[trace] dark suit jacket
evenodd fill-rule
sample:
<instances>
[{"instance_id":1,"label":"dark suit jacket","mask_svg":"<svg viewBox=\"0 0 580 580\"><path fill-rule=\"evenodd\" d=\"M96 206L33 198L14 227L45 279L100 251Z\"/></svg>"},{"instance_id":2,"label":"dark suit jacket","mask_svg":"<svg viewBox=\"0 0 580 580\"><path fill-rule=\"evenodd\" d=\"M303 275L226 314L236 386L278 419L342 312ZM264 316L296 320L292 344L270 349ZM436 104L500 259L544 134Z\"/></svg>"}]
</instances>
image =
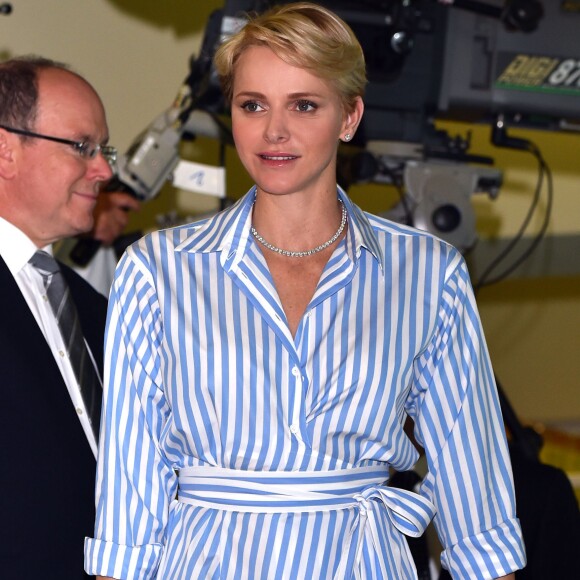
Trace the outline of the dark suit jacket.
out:
<instances>
[{"instance_id":1,"label":"dark suit jacket","mask_svg":"<svg viewBox=\"0 0 580 580\"><path fill-rule=\"evenodd\" d=\"M0 576L6 580L36 580L40 578L60 578L70 580L83 578L83 542L86 535L93 536L94 516L94 483L96 463L57 365L40 329L4 261L0 258L0 474ZM97 361L102 364L104 331L106 314L106 299L74 272L63 266L63 270L79 313L84 334Z\"/></svg>"}]
</instances>

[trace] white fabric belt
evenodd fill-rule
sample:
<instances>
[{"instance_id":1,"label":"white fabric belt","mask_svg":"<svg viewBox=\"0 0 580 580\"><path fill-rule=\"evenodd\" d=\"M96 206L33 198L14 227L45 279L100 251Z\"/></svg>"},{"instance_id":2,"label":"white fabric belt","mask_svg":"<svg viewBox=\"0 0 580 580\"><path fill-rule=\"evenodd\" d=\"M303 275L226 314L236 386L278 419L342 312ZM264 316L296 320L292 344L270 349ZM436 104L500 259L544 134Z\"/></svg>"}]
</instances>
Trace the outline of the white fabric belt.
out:
<instances>
[{"instance_id":1,"label":"white fabric belt","mask_svg":"<svg viewBox=\"0 0 580 580\"><path fill-rule=\"evenodd\" d=\"M330 471L254 472L207 466L180 469L178 501L211 509L241 512L268 513L308 512L358 508L359 516L350 535L359 538L350 545L349 554L344 554L336 578L344 578L348 561L359 561L365 533L369 533L377 547L379 541L374 538L378 533L377 520L378 510L386 508L390 522L401 532L414 538L421 535L435 514L435 506L425 498L413 492L384 485L388 480L389 474L388 468L381 466L361 467ZM350 550L357 550L353 555Z\"/></svg>"}]
</instances>

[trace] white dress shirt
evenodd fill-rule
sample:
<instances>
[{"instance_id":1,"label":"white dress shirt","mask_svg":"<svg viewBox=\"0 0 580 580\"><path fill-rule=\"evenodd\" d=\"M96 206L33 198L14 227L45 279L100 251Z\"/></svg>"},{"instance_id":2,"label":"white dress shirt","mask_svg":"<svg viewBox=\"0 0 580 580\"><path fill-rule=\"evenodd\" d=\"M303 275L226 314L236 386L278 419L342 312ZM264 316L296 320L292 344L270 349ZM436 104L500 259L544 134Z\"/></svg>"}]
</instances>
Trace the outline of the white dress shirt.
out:
<instances>
[{"instance_id":1,"label":"white dress shirt","mask_svg":"<svg viewBox=\"0 0 580 580\"><path fill-rule=\"evenodd\" d=\"M136 580L210 578L278 579L417 579L417 574L404 535L418 536L433 516L444 549L443 562L456 578L498 578L526 564L515 507L509 457L493 375L465 263L457 250L428 234L362 212L342 190L338 192L348 212L348 233L336 246L295 334L291 333L264 256L250 232L255 190L235 205L204 222L152 233L130 247L119 263L111 294L105 345L103 417L97 471L97 514L95 536L85 542L85 569L88 573ZM428 471L417 494L383 485L392 469L411 470L419 455L403 428L406 415L413 417L416 438L425 449Z\"/></svg>"},{"instance_id":2,"label":"white dress shirt","mask_svg":"<svg viewBox=\"0 0 580 580\"><path fill-rule=\"evenodd\" d=\"M97 443L93 434L78 382L76 378L55 317L49 304L44 285L42 276L38 270L28 262L39 248L19 229L12 224L0 217L0 254L12 274L43 334L53 354L69 393L72 402L95 457L97 452ZM50 245L40 249L52 255L52 249ZM93 356L87 343L88 352Z\"/></svg>"}]
</instances>

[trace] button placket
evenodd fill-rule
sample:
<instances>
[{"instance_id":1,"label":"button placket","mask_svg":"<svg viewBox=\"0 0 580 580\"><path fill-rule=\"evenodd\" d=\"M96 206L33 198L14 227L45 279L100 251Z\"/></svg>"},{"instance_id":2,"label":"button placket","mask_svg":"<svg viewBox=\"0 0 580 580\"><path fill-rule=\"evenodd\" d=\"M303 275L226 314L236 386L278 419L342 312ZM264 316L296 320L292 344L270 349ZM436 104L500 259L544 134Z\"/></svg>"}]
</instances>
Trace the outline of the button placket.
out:
<instances>
[{"instance_id":1,"label":"button placket","mask_svg":"<svg viewBox=\"0 0 580 580\"><path fill-rule=\"evenodd\" d=\"M290 433L300 441L302 441L300 425L301 421L301 414L303 411L303 400L302 385L303 379L299 365L294 365L291 370L291 374L295 377L295 395L291 423L289 427Z\"/></svg>"}]
</instances>

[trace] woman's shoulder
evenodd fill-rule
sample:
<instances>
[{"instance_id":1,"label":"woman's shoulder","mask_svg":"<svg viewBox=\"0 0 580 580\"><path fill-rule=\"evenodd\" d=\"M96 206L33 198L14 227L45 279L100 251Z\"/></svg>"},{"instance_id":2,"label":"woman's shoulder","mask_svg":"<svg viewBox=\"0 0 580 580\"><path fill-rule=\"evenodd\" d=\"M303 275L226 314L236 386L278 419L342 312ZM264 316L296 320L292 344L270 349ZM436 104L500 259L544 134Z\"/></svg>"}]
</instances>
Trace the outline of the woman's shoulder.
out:
<instances>
[{"instance_id":1,"label":"woman's shoulder","mask_svg":"<svg viewBox=\"0 0 580 580\"><path fill-rule=\"evenodd\" d=\"M404 223L397 222L383 216L365 212L365 215L369 222L373 230L376 234L384 237L388 237L390 241L400 238L407 238L428 244L428 245L436 247L441 251L447 254L454 254L460 251L457 248L445 240L432 233Z\"/></svg>"},{"instance_id":2,"label":"woman's shoulder","mask_svg":"<svg viewBox=\"0 0 580 580\"><path fill-rule=\"evenodd\" d=\"M425 231L412 226L396 222L382 216L363 212L366 220L384 255L391 254L395 248L400 258L404 254L408 260L434 264L445 273L444 279L448 279L457 269L466 269L464 257L458 249L448 242L430 232Z\"/></svg>"}]
</instances>

